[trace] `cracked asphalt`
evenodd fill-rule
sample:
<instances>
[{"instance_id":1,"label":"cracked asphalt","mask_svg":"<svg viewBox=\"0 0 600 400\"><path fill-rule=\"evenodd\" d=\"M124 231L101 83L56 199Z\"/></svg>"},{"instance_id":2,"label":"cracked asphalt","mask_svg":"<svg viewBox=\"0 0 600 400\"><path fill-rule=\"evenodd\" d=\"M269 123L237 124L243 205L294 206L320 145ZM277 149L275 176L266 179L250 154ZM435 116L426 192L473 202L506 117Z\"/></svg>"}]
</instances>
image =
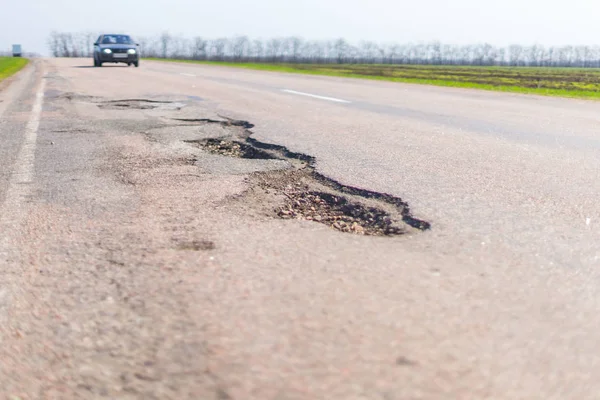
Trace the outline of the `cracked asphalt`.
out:
<instances>
[{"instance_id":1,"label":"cracked asphalt","mask_svg":"<svg viewBox=\"0 0 600 400\"><path fill-rule=\"evenodd\" d=\"M600 190L600 104L595 102L333 78L282 74L208 66L143 62L140 68L114 67L90 68L90 59L37 59L0 91L0 398L13 399L483 399L596 399L600 389L600 352L596 335L600 328L600 208L597 201ZM257 187L255 183L293 167L292 160L239 158L210 153L194 143L243 137L250 127L252 143L269 144L314 158L314 170L339 185L388 195L407 203L413 216L432 225L426 232L403 225L403 235L380 237L345 233L314 221L278 217L277 185Z\"/></svg>"}]
</instances>

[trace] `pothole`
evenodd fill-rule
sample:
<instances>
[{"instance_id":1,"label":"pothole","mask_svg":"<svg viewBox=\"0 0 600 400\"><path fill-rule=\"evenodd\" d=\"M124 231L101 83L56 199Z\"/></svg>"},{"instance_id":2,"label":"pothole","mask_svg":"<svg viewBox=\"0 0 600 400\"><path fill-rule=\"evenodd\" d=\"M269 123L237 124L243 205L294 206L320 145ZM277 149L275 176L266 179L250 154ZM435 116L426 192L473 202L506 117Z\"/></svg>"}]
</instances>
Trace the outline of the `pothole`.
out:
<instances>
[{"instance_id":1,"label":"pothole","mask_svg":"<svg viewBox=\"0 0 600 400\"><path fill-rule=\"evenodd\" d=\"M225 156L249 159L275 159L277 158L268 153L252 146L238 141L215 139L206 139L208 140L196 141L185 141L188 143L195 143L201 148L212 154L217 154Z\"/></svg>"},{"instance_id":2,"label":"pothole","mask_svg":"<svg viewBox=\"0 0 600 400\"><path fill-rule=\"evenodd\" d=\"M104 101L97 105L100 109L121 110L126 110L130 109L147 110L159 109L164 110L179 110L186 105L183 103L169 101L165 101L142 99L125 99L123 100L116 100Z\"/></svg>"},{"instance_id":3,"label":"pothole","mask_svg":"<svg viewBox=\"0 0 600 400\"><path fill-rule=\"evenodd\" d=\"M394 204L360 195L344 193L328 180L309 167L304 168L253 173L247 180L249 188L239 200L240 205L256 204L263 213L277 218L310 221L326 225L341 232L369 236L395 236L404 234L410 229L404 218L409 212L405 203Z\"/></svg>"},{"instance_id":4,"label":"pothole","mask_svg":"<svg viewBox=\"0 0 600 400\"><path fill-rule=\"evenodd\" d=\"M411 228L424 231L431 228L430 223L412 216L409 205L400 198L389 194L376 192L345 185L315 171L315 158L305 154L293 152L282 146L262 142L250 137L252 133L247 128L242 130L231 130L230 136L226 138L185 141L200 147L210 153L230 157L253 159L274 159L287 161L292 169L261 172L255 172L248 179L249 189L238 199L243 205L254 204L272 217L303 220L324 224L341 232L369 236L395 236L404 234ZM188 120L186 122L226 124L230 122L207 120ZM235 126L253 126L237 120Z\"/></svg>"},{"instance_id":5,"label":"pothole","mask_svg":"<svg viewBox=\"0 0 600 400\"><path fill-rule=\"evenodd\" d=\"M65 100L75 102L85 102L95 104L99 109L120 110L128 110L132 109L139 110L152 110L156 109L165 110L180 110L186 106L186 103L166 100L158 100L139 98L131 98L112 100L104 100L100 97L89 96L71 92L62 93L57 91L55 92L48 91L48 97L58 100Z\"/></svg>"},{"instance_id":6,"label":"pothole","mask_svg":"<svg viewBox=\"0 0 600 400\"><path fill-rule=\"evenodd\" d=\"M92 96L79 94L78 93L68 92L63 93L58 91L52 93L50 93L49 98L53 98L58 100L77 101L94 101L96 98Z\"/></svg>"},{"instance_id":7,"label":"pothole","mask_svg":"<svg viewBox=\"0 0 600 400\"><path fill-rule=\"evenodd\" d=\"M323 223L339 231L374 236L389 236L403 234L404 230L400 227L396 226L389 213L375 207L367 207L359 203L355 203L342 196L321 192L303 191L292 190L283 192L288 198L287 204L281 207L277 211L278 216L285 219L301 219Z\"/></svg>"}]
</instances>

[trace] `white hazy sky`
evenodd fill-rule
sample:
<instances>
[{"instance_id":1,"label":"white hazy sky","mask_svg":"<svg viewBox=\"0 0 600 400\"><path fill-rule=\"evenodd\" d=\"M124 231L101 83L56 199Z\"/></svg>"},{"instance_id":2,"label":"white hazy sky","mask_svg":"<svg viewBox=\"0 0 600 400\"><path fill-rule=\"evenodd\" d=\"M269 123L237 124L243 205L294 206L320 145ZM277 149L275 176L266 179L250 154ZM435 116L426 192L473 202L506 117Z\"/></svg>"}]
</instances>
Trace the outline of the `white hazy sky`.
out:
<instances>
[{"instance_id":1,"label":"white hazy sky","mask_svg":"<svg viewBox=\"0 0 600 400\"><path fill-rule=\"evenodd\" d=\"M364 40L405 43L438 40L447 43L461 44L486 42L497 45L505 45L510 43L555 45L600 43L600 0L359 0L89 0L0 0L0 50L9 50L12 43L21 43L25 51L47 53L46 39L52 30L71 32L86 31L126 32L136 36L151 36L165 31L185 36L201 36L210 38L240 34L265 38L279 36L297 35L310 39L329 39L343 37L353 42Z\"/></svg>"}]
</instances>

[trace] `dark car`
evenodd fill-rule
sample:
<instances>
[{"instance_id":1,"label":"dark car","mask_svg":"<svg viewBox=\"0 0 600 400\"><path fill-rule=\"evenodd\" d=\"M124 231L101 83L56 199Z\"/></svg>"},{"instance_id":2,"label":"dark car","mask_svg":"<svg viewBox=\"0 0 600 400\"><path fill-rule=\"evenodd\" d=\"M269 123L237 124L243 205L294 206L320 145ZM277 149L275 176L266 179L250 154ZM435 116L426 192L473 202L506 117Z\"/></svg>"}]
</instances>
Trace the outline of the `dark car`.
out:
<instances>
[{"instance_id":1,"label":"dark car","mask_svg":"<svg viewBox=\"0 0 600 400\"><path fill-rule=\"evenodd\" d=\"M101 67L103 63L124 63L138 67L140 61L139 46L129 35L115 34L105 34L99 36L97 40L94 44L94 67Z\"/></svg>"}]
</instances>

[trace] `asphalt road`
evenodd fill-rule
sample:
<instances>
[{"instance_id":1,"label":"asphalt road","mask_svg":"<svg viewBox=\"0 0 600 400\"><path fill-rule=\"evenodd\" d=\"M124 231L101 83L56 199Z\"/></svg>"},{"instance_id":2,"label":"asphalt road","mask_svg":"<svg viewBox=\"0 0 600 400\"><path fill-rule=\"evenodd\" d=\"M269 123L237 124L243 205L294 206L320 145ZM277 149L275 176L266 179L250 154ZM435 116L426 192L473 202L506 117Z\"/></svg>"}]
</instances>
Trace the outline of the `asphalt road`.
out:
<instances>
[{"instance_id":1,"label":"asphalt road","mask_svg":"<svg viewBox=\"0 0 600 400\"><path fill-rule=\"evenodd\" d=\"M600 390L600 349L596 335L600 330L600 182L600 103L445 88L144 61L140 68L115 67L91 68L91 60L36 60L0 93L0 396L10 399L80 399L85 398L166 399L596 399ZM315 171L341 184L396 196L409 204L413 216L432 224L427 232L404 226L404 236L374 237L344 233L311 221L279 219L273 209L278 198L255 186L253 177L279 173L292 165L289 160L240 159L211 154L197 146L199 140L247 135L242 127L209 121L227 121L224 117L250 122L252 138L315 157Z\"/></svg>"}]
</instances>

